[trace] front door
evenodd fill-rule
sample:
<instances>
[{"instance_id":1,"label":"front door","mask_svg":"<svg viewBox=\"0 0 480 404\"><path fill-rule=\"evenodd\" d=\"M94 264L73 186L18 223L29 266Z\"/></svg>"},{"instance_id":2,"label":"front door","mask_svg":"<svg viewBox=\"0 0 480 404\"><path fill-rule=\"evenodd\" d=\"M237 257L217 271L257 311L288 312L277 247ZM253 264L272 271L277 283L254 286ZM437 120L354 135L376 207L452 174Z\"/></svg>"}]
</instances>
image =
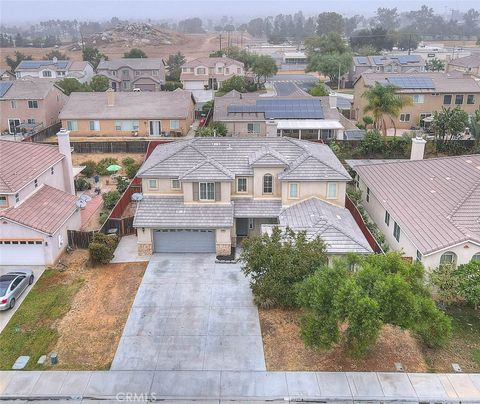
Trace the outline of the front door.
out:
<instances>
[{"instance_id":1,"label":"front door","mask_svg":"<svg viewBox=\"0 0 480 404\"><path fill-rule=\"evenodd\" d=\"M111 86L113 91L117 91L117 83L112 81Z\"/></svg>"},{"instance_id":2,"label":"front door","mask_svg":"<svg viewBox=\"0 0 480 404\"><path fill-rule=\"evenodd\" d=\"M150 129L149 134L152 136L159 136L161 133L161 121L157 120L152 120L154 121L149 121Z\"/></svg>"},{"instance_id":3,"label":"front door","mask_svg":"<svg viewBox=\"0 0 480 404\"><path fill-rule=\"evenodd\" d=\"M245 237L248 236L249 228L249 219L247 218L237 218L236 221L236 230L237 236L241 237Z\"/></svg>"},{"instance_id":4,"label":"front door","mask_svg":"<svg viewBox=\"0 0 480 404\"><path fill-rule=\"evenodd\" d=\"M13 134L17 131L15 130L20 124L20 120L18 119L8 119L9 127L9 133L11 134Z\"/></svg>"}]
</instances>

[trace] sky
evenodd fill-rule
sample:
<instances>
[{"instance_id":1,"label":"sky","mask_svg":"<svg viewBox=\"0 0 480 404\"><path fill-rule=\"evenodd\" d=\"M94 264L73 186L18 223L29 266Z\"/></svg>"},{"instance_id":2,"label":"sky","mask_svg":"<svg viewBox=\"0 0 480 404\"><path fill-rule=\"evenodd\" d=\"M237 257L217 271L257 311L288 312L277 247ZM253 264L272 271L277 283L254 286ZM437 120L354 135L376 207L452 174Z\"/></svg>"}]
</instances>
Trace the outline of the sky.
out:
<instances>
[{"instance_id":1,"label":"sky","mask_svg":"<svg viewBox=\"0 0 480 404\"><path fill-rule=\"evenodd\" d=\"M51 19L106 20L114 16L124 19L146 19L163 20L180 19L191 17L211 18L214 20L224 15L232 16L237 19L247 20L254 17L296 12L301 9L305 15L317 14L323 11L335 11L348 16L359 14L367 16L372 15L378 7L397 7L400 11L418 9L423 3L434 8L437 13L448 13L451 9L466 10L470 8L480 8L480 2L476 0L401 0L288 0L183 0L29 0L0 0L0 24L13 24Z\"/></svg>"}]
</instances>

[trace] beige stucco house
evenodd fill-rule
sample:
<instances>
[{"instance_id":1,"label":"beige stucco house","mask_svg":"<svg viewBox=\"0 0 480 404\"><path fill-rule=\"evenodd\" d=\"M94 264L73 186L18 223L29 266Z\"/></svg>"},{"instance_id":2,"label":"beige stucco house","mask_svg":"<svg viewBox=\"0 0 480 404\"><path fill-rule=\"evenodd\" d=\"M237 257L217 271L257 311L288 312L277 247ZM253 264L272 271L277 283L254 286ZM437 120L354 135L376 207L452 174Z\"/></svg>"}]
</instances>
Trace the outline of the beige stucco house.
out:
<instances>
[{"instance_id":1,"label":"beige stucco house","mask_svg":"<svg viewBox=\"0 0 480 404\"><path fill-rule=\"evenodd\" d=\"M94 71L93 67L89 62L85 61L59 60L56 57L51 60L22 60L15 70L16 78L28 78L30 77L42 79L49 79L60 80L66 78L74 78L83 83L87 83L94 77Z\"/></svg>"},{"instance_id":2,"label":"beige stucco house","mask_svg":"<svg viewBox=\"0 0 480 404\"><path fill-rule=\"evenodd\" d=\"M471 54L472 55L454 59L450 60L447 65L447 72L461 72L474 77L480 80L480 52L479 52Z\"/></svg>"},{"instance_id":3,"label":"beige stucco house","mask_svg":"<svg viewBox=\"0 0 480 404\"><path fill-rule=\"evenodd\" d=\"M96 137L121 136L135 137L162 136L168 136L172 137L185 136L189 130L194 120L194 102L190 92L178 89L172 92L115 92L111 89L104 92L72 93L60 114L63 127L69 130L72 136L92 136Z\"/></svg>"},{"instance_id":4,"label":"beige stucco house","mask_svg":"<svg viewBox=\"0 0 480 404\"><path fill-rule=\"evenodd\" d=\"M451 108L459 107L469 114L473 114L480 106L480 84L472 78L458 73L421 73L409 75L395 74L365 73L354 84L354 98L352 115L357 121L361 121L364 116L369 114L364 111L368 103L367 99L363 95L367 89L379 83L398 87L398 93L412 98L412 104L404 107L398 118L393 118L394 126L390 119L386 119L385 122L388 128L407 129L414 127L422 127L430 125L424 119L432 116L435 111L441 111L442 107Z\"/></svg>"},{"instance_id":5,"label":"beige stucco house","mask_svg":"<svg viewBox=\"0 0 480 404\"><path fill-rule=\"evenodd\" d=\"M0 140L0 212L0 265L53 265L68 244L67 230L78 230L81 224L80 213L76 204L77 200L74 189L70 144L68 132L62 130L58 135L58 147L54 146L27 142L19 142Z\"/></svg>"},{"instance_id":6,"label":"beige stucco house","mask_svg":"<svg viewBox=\"0 0 480 404\"><path fill-rule=\"evenodd\" d=\"M65 104L68 97L63 92L52 80L27 78L0 82L0 131L12 134L20 133L24 130L34 129L38 130L53 125L59 121L59 112Z\"/></svg>"},{"instance_id":7,"label":"beige stucco house","mask_svg":"<svg viewBox=\"0 0 480 404\"><path fill-rule=\"evenodd\" d=\"M134 221L138 236L138 246L140 255L155 252L211 252L220 255L228 255L239 240L251 234L269 230L270 225L287 226L295 230L306 230L310 237L319 236L327 243L329 255L344 254L348 252L371 253L371 248L348 210L344 207L346 184L351 178L328 146L286 138L194 138L158 146L140 169L137 177L142 178L143 200L138 203Z\"/></svg>"}]
</instances>

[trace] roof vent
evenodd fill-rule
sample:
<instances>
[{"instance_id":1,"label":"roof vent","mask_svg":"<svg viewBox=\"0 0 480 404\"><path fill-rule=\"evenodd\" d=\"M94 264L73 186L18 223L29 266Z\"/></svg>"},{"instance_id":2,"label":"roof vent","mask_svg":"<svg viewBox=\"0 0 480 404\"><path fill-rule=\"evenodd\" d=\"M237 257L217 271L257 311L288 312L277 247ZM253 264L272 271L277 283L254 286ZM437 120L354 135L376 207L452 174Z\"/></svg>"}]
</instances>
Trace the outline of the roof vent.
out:
<instances>
[{"instance_id":1,"label":"roof vent","mask_svg":"<svg viewBox=\"0 0 480 404\"><path fill-rule=\"evenodd\" d=\"M430 191L432 194L437 192L434 190L430 190Z\"/></svg>"}]
</instances>

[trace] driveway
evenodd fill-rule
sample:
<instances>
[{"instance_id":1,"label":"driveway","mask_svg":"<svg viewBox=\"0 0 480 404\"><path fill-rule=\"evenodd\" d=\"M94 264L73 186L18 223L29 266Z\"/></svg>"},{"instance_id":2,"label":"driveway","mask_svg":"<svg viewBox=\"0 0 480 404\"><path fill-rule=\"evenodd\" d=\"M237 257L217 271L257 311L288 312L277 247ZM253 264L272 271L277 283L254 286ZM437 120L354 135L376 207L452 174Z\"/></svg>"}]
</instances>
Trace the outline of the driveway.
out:
<instances>
[{"instance_id":1,"label":"driveway","mask_svg":"<svg viewBox=\"0 0 480 404\"><path fill-rule=\"evenodd\" d=\"M43 265L36 267L27 267L33 270L34 276L35 277L34 284L30 286L22 293L21 297L17 300L14 308L10 310L4 311L0 311L0 333L5 328L10 320L21 305L26 296L43 273L44 269ZM8 272L12 271L16 271L21 270L26 268L24 267L4 266L0 266L0 276Z\"/></svg>"},{"instance_id":2,"label":"driveway","mask_svg":"<svg viewBox=\"0 0 480 404\"><path fill-rule=\"evenodd\" d=\"M241 272L239 264L216 264L214 254L154 254L150 261L137 294L112 364L111 370L266 370L258 313L253 303L248 281Z\"/></svg>"}]
</instances>

